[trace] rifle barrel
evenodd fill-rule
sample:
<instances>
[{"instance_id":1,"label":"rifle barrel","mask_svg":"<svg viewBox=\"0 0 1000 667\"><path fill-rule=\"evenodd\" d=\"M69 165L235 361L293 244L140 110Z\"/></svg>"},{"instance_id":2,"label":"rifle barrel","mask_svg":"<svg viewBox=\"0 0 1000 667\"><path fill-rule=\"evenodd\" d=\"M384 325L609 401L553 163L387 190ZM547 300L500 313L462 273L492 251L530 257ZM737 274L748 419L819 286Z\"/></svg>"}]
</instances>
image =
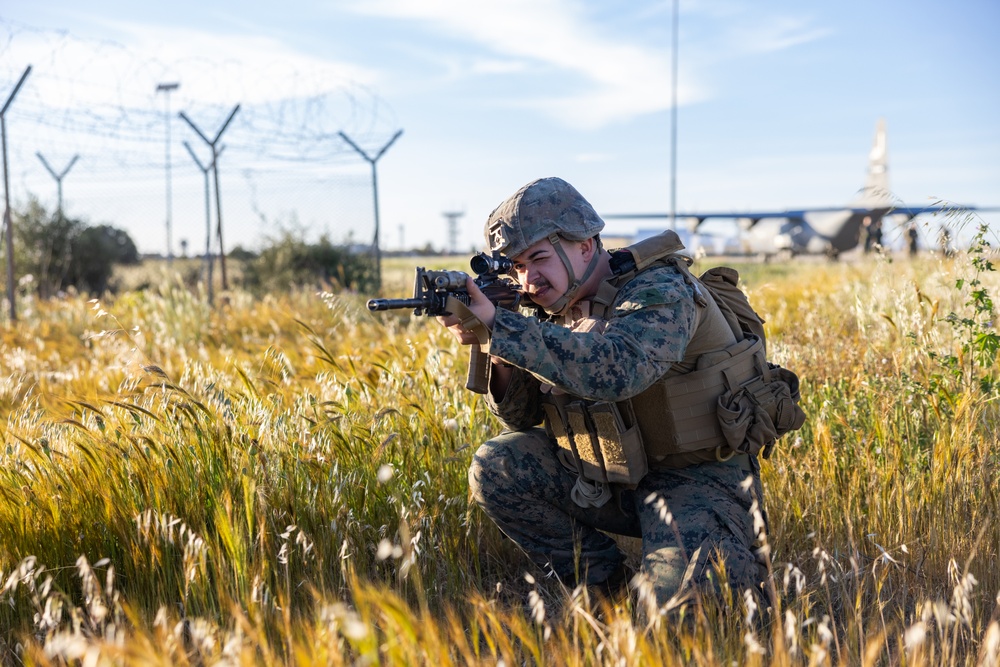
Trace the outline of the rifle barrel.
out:
<instances>
[{"instance_id":1,"label":"rifle barrel","mask_svg":"<svg viewBox=\"0 0 1000 667\"><path fill-rule=\"evenodd\" d=\"M415 308L425 308L428 304L426 299L420 298L411 298L407 299L371 299L367 302L367 306L370 311L382 311L394 309Z\"/></svg>"}]
</instances>

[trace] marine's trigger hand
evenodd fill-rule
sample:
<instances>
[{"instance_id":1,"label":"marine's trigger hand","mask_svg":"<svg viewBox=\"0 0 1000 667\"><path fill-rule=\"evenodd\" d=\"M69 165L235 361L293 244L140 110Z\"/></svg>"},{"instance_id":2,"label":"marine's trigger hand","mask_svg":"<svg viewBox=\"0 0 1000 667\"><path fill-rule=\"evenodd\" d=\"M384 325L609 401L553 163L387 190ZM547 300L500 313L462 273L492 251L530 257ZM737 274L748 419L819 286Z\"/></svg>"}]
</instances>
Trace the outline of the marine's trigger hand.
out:
<instances>
[{"instance_id":1,"label":"marine's trigger hand","mask_svg":"<svg viewBox=\"0 0 1000 667\"><path fill-rule=\"evenodd\" d=\"M480 289L476 284L474 279L470 276L467 280L467 288L470 298L469 310L489 329L492 330L495 319L496 307Z\"/></svg>"},{"instance_id":2,"label":"marine's trigger hand","mask_svg":"<svg viewBox=\"0 0 1000 667\"><path fill-rule=\"evenodd\" d=\"M435 318L445 327L464 345L482 343L478 334L488 335L481 328L478 333L472 330L481 322L487 329L491 329L494 321L496 308L475 283L471 276L467 281L467 286L470 302L464 319L453 313ZM470 321L469 314L470 313L474 316Z\"/></svg>"}]
</instances>

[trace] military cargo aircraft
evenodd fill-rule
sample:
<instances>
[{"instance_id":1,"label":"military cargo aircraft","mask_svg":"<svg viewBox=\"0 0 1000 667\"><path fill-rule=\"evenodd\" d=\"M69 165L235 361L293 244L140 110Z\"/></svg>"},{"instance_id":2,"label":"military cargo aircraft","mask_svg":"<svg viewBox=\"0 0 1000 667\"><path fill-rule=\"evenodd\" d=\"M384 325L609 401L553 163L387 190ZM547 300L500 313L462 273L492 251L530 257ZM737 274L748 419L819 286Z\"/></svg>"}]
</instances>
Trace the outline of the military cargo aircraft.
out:
<instances>
[{"instance_id":1,"label":"military cargo aircraft","mask_svg":"<svg viewBox=\"0 0 1000 667\"><path fill-rule=\"evenodd\" d=\"M891 218L898 225L905 225L918 215L946 211L989 211L998 209L944 204L917 206L903 205L893 199L889 186L885 119L879 119L874 140L869 156L866 180L856 199L844 207L824 207L794 210L733 211L678 213L675 218L687 221L687 230L677 230L688 243L696 244L701 252L715 255L720 248L726 253L755 254L763 257L820 254L834 258L859 246L863 229L880 230L885 220ZM738 235L700 234L704 222L717 219L735 220L740 230ZM606 219L669 219L669 213L601 214Z\"/></svg>"}]
</instances>

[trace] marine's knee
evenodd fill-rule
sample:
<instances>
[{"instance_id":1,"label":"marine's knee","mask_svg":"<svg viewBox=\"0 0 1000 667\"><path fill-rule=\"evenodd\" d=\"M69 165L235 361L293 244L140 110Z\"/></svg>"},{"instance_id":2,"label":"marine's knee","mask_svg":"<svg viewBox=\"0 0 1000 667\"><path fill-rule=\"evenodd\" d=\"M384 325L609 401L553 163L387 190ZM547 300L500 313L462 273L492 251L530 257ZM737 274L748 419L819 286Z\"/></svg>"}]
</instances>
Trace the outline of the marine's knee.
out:
<instances>
[{"instance_id":1,"label":"marine's knee","mask_svg":"<svg viewBox=\"0 0 1000 667\"><path fill-rule=\"evenodd\" d=\"M666 547L644 554L642 569L643 580L659 606L663 605L681 590L689 564L688 559L680 547Z\"/></svg>"},{"instance_id":2,"label":"marine's knee","mask_svg":"<svg viewBox=\"0 0 1000 667\"><path fill-rule=\"evenodd\" d=\"M478 504L482 505L486 503L490 495L495 494L503 480L510 476L509 465L510 452L507 448L491 440L481 446L476 452L471 462L468 472L470 492Z\"/></svg>"},{"instance_id":3,"label":"marine's knee","mask_svg":"<svg viewBox=\"0 0 1000 667\"><path fill-rule=\"evenodd\" d=\"M695 548L687 551L679 547L662 548L645 554L643 569L658 605L676 605L697 595L717 595L721 601L727 600L723 593L729 591L728 602L732 602L742 596L745 589L760 591L763 581L760 564L755 555L737 540L723 538L716 541L708 538Z\"/></svg>"},{"instance_id":4,"label":"marine's knee","mask_svg":"<svg viewBox=\"0 0 1000 667\"><path fill-rule=\"evenodd\" d=\"M543 467L540 463L538 457L540 450L539 434L532 431L527 432L505 433L485 443L476 451L469 468L469 485L473 498L481 505L487 504L492 500L508 497L512 495L520 496L530 492L531 488L539 483L540 473Z\"/></svg>"}]
</instances>

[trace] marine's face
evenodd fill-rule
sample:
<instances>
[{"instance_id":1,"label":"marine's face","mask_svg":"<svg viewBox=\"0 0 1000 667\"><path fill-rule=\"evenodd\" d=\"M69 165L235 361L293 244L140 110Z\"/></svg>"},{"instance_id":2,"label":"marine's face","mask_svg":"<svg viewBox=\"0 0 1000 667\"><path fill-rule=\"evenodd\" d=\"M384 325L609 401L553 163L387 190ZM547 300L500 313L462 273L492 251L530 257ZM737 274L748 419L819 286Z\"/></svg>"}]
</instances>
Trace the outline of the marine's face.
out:
<instances>
[{"instance_id":1,"label":"marine's face","mask_svg":"<svg viewBox=\"0 0 1000 667\"><path fill-rule=\"evenodd\" d=\"M556 303L568 289L570 285L570 277L564 264L551 242L547 239L542 239L512 259L514 273L517 280L533 302L544 309ZM574 270L576 276L581 276L590 259L590 249L591 240L581 242L574 242L563 240L561 244Z\"/></svg>"}]
</instances>

